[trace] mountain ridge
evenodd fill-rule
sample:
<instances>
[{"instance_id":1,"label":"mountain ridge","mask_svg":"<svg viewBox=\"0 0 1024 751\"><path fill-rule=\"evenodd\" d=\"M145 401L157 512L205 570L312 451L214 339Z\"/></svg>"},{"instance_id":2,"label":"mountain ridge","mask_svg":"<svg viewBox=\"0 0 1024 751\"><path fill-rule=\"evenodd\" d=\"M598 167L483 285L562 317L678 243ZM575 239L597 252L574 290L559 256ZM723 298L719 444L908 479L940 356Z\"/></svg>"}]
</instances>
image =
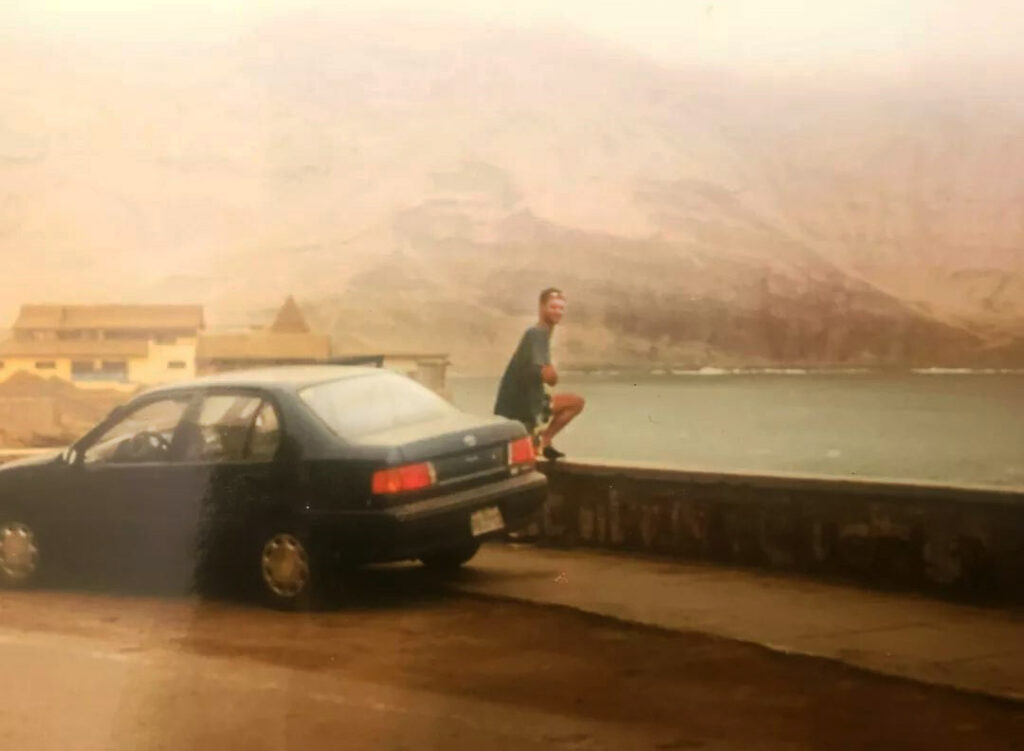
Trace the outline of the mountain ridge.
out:
<instances>
[{"instance_id":1,"label":"mountain ridge","mask_svg":"<svg viewBox=\"0 0 1024 751\"><path fill-rule=\"evenodd\" d=\"M793 364L896 366L1024 363L1024 110L996 97L999 81L979 81L974 94L956 81L895 82L885 88L819 80L796 85L658 66L569 33L470 27L370 26L294 18L189 47L187 40L148 50L126 43L101 50L79 39L56 58L47 43L29 38L0 51L0 62L10 71L0 112L0 298L11 319L18 300L203 302L213 325L246 323L293 293L341 348L447 349L467 370L495 369L532 313L536 291L550 283L566 287L572 305L561 337L566 361L693 366Z\"/></svg>"}]
</instances>

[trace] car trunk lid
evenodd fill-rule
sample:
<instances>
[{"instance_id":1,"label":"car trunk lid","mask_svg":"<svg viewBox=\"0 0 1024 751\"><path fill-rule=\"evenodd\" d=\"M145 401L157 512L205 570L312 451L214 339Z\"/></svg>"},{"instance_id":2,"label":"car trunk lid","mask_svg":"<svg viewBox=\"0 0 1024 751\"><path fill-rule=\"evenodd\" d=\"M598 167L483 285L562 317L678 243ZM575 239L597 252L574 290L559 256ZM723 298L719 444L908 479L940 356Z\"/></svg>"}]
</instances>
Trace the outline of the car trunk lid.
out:
<instances>
[{"instance_id":1,"label":"car trunk lid","mask_svg":"<svg viewBox=\"0 0 1024 751\"><path fill-rule=\"evenodd\" d=\"M469 481L474 478L482 478L505 471L508 465L507 445L510 441L523 437L524 430L519 424L498 418L474 416L462 413L455 413L414 425L403 426L364 437L359 441L364 445L375 444L398 446L398 453L402 463L432 462L438 484L435 488Z\"/></svg>"}]
</instances>

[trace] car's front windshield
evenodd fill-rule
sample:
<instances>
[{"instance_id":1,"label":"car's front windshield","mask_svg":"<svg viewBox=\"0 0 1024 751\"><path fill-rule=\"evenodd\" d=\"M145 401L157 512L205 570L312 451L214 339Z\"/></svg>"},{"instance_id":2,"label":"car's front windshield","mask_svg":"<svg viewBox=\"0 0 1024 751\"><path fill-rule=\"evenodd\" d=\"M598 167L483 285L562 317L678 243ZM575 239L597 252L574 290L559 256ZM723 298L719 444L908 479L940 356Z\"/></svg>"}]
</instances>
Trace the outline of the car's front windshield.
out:
<instances>
[{"instance_id":1,"label":"car's front windshield","mask_svg":"<svg viewBox=\"0 0 1024 751\"><path fill-rule=\"evenodd\" d=\"M352 441L393 428L425 422L457 412L455 408L432 391L410 379L388 371L361 376L346 378L306 387L300 391L300 396L310 409L340 437Z\"/></svg>"}]
</instances>

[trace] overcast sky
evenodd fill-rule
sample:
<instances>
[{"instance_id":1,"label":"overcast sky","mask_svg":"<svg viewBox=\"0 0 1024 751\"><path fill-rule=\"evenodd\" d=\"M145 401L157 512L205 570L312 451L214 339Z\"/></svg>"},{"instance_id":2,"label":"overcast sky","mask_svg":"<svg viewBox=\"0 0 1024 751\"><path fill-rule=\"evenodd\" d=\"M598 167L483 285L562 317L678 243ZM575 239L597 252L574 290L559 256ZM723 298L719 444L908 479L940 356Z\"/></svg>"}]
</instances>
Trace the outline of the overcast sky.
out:
<instances>
[{"instance_id":1,"label":"overcast sky","mask_svg":"<svg viewBox=\"0 0 1024 751\"><path fill-rule=\"evenodd\" d=\"M442 16L515 25L568 26L668 63L693 63L803 71L823 66L869 73L966 63L988 67L1024 68L1024 2L1020 0L671 0L524 0L496 2L487 0L149 0L3 0L4 27L35 31L76 29L88 33L163 33L230 34L238 27L272 18L275 14L327 9L336 14L394 11L411 18Z\"/></svg>"}]
</instances>

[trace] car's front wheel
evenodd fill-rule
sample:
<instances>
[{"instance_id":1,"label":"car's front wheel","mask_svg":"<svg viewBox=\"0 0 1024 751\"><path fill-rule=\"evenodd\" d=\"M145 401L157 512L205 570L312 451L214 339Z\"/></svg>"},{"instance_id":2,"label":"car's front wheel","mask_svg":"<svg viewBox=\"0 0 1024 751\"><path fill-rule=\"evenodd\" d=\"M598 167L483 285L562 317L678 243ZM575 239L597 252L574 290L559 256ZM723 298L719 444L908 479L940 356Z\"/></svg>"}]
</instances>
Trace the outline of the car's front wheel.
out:
<instances>
[{"instance_id":1,"label":"car's front wheel","mask_svg":"<svg viewBox=\"0 0 1024 751\"><path fill-rule=\"evenodd\" d=\"M0 584L10 587L31 585L37 577L39 568L40 553L35 532L28 524L18 521L8 521L0 523Z\"/></svg>"},{"instance_id":2,"label":"car's front wheel","mask_svg":"<svg viewBox=\"0 0 1024 751\"><path fill-rule=\"evenodd\" d=\"M474 542L455 547L433 552L420 557L421 562L430 569L441 571L454 571L473 558L479 550L479 543Z\"/></svg>"},{"instance_id":3,"label":"car's front wheel","mask_svg":"<svg viewBox=\"0 0 1024 751\"><path fill-rule=\"evenodd\" d=\"M312 605L317 572L314 560L305 537L294 530L280 529L266 533L262 537L259 552L259 586L263 601L273 607L289 610L305 610Z\"/></svg>"}]
</instances>

